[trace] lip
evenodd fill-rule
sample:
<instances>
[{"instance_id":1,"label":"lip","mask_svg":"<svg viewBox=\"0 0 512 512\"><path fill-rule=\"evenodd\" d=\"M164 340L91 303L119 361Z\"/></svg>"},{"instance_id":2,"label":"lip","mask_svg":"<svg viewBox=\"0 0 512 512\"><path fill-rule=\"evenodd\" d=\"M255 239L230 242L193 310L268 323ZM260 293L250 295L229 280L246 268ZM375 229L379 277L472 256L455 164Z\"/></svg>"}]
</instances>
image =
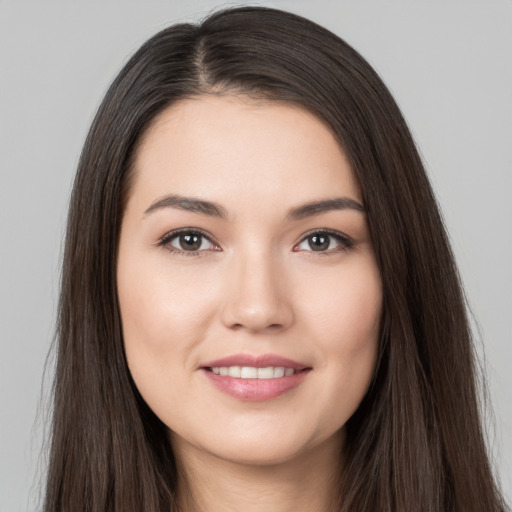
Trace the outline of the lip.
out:
<instances>
[{"instance_id":1,"label":"lip","mask_svg":"<svg viewBox=\"0 0 512 512\"><path fill-rule=\"evenodd\" d=\"M223 367L236 366L242 366L263 368L268 367L279 367L292 368L295 370L301 370L309 368L308 365L274 354L255 355L247 354L236 354L227 357L201 364L201 368Z\"/></svg>"},{"instance_id":2,"label":"lip","mask_svg":"<svg viewBox=\"0 0 512 512\"><path fill-rule=\"evenodd\" d=\"M199 369L205 376L218 390L239 400L246 401L264 401L276 398L296 388L304 382L311 370L307 365L278 355L268 354L256 356L248 354L237 354L202 364ZM211 367L227 367L230 366L243 366L263 368L268 367L279 367L292 368L296 371L293 375L268 379L243 379L234 377L217 375L211 371Z\"/></svg>"}]
</instances>

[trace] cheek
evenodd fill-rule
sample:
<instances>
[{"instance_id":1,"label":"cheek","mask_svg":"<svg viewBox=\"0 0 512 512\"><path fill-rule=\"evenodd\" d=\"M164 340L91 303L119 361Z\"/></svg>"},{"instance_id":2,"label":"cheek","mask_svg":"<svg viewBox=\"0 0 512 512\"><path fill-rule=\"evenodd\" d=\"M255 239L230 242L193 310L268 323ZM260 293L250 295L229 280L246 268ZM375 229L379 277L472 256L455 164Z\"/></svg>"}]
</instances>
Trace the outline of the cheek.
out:
<instances>
[{"instance_id":1,"label":"cheek","mask_svg":"<svg viewBox=\"0 0 512 512\"><path fill-rule=\"evenodd\" d=\"M329 353L343 352L348 351L355 354L361 351L365 351L368 345L373 346L379 334L382 306L382 290L381 279L377 267L372 257L366 259L354 260L353 264L349 265L337 272L327 273L323 276L318 276L308 284L302 294L308 296L308 301L304 305L303 316L309 320L310 324L319 334L319 341Z\"/></svg>"},{"instance_id":2,"label":"cheek","mask_svg":"<svg viewBox=\"0 0 512 512\"><path fill-rule=\"evenodd\" d=\"M126 344L139 342L156 351L172 350L178 339L180 346L196 337L203 326L207 325L213 301L205 287L204 280L199 279L199 273L187 272L169 272L165 265L158 261L148 261L137 265L137 258L133 256L119 262L118 273L118 289L121 313Z\"/></svg>"},{"instance_id":3,"label":"cheek","mask_svg":"<svg viewBox=\"0 0 512 512\"><path fill-rule=\"evenodd\" d=\"M125 350L129 369L139 391L153 409L158 411L162 392L169 398L184 369L192 366L190 354L205 336L209 320L214 311L215 304L211 296L201 283L197 272L169 272L168 266L158 258L153 259L144 254L138 257L137 250L124 252L118 263L117 282Z\"/></svg>"},{"instance_id":4,"label":"cheek","mask_svg":"<svg viewBox=\"0 0 512 512\"><path fill-rule=\"evenodd\" d=\"M310 297L310 303L316 305L308 311L308 329L320 350L320 361L317 369L324 371L326 392L317 398L322 402L318 405L331 413L333 423L343 425L355 411L366 393L372 379L377 361L382 307L382 295L381 280L376 265L370 264L350 268L323 282L323 293L319 292L320 288L316 286L317 293Z\"/></svg>"}]
</instances>

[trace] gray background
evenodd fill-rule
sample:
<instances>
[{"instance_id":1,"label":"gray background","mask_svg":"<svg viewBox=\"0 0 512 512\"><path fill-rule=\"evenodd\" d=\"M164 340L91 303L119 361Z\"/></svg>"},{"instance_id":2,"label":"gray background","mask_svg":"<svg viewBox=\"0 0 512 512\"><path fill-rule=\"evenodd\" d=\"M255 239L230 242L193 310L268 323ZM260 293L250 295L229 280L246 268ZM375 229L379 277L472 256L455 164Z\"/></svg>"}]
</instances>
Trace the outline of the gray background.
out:
<instances>
[{"instance_id":1,"label":"gray background","mask_svg":"<svg viewBox=\"0 0 512 512\"><path fill-rule=\"evenodd\" d=\"M64 224L71 182L86 132L106 88L129 55L147 38L173 21L197 19L222 3L213 1L35 2L0 0L0 430L0 512L36 510L41 470L40 455L49 380L43 387L43 368L52 337ZM307 16L342 36L371 62L393 92L410 125L428 169L445 216L470 303L480 329L479 355L485 353L490 395L496 416L490 441L507 496L512 497L512 375L509 369L512 361L512 0L339 0L255 2L282 8Z\"/></svg>"}]
</instances>

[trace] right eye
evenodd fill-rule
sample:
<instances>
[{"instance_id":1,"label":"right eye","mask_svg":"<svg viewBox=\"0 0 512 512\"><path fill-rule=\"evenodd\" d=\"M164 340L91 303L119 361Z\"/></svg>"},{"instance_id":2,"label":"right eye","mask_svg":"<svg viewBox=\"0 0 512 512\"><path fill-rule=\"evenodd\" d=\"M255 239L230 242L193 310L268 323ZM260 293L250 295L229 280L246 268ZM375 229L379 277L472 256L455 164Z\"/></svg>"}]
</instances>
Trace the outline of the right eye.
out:
<instances>
[{"instance_id":1,"label":"right eye","mask_svg":"<svg viewBox=\"0 0 512 512\"><path fill-rule=\"evenodd\" d=\"M162 238L159 245L165 247L172 252L181 253L188 256L196 255L200 252L210 250L219 250L218 246L211 241L206 235L198 231L190 230L182 230L169 233Z\"/></svg>"}]
</instances>

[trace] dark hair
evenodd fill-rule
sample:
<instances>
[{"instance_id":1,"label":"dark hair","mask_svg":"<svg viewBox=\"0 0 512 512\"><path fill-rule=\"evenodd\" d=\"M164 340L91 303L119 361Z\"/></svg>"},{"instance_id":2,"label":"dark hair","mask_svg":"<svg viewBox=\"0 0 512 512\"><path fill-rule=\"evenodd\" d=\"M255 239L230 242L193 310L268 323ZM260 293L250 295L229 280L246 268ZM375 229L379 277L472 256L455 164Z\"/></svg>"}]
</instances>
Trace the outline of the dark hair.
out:
<instances>
[{"instance_id":1,"label":"dark hair","mask_svg":"<svg viewBox=\"0 0 512 512\"><path fill-rule=\"evenodd\" d=\"M125 358L116 286L116 263L120 226L131 180L134 154L142 135L158 114L179 99L202 94L234 94L301 105L320 118L331 128L348 157L361 187L383 286L383 314L379 361L370 390L347 425L346 468L339 489L342 511L463 512L502 511L506 508L492 475L485 444L478 404L478 391L472 343L461 286L440 214L416 147L396 103L374 70L355 50L329 31L299 16L269 8L245 7L216 12L198 25L180 24L167 28L146 42L122 69L105 96L91 128L82 153L72 195L66 237L58 321L57 369L54 386L53 427L44 512L125 512L129 510L157 512L173 510L178 474L164 425L145 404L132 381Z\"/></svg>"}]
</instances>

